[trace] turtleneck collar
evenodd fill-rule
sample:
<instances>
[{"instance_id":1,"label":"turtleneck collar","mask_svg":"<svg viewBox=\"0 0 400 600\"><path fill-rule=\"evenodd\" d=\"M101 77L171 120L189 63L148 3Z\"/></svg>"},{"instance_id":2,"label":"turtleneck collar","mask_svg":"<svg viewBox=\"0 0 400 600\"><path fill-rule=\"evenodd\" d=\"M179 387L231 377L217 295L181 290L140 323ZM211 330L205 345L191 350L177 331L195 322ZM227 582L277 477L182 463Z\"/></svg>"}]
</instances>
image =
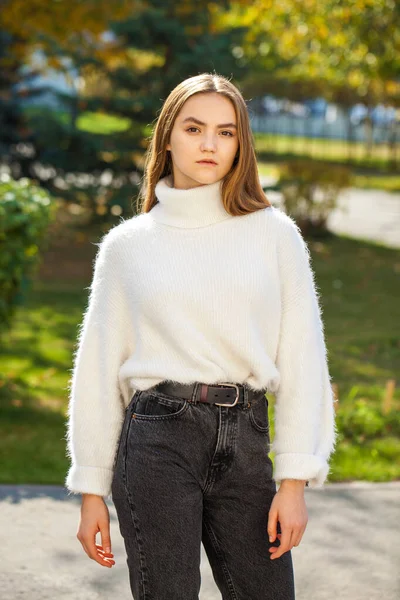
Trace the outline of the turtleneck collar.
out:
<instances>
[{"instance_id":1,"label":"turtleneck collar","mask_svg":"<svg viewBox=\"0 0 400 600\"><path fill-rule=\"evenodd\" d=\"M224 208L222 198L222 180L212 183L188 189L180 189L172 187L172 176L168 175L158 181L155 188L155 194L159 202L151 209L150 213L153 219L160 223L182 228L195 228L204 227L232 217Z\"/></svg>"}]
</instances>

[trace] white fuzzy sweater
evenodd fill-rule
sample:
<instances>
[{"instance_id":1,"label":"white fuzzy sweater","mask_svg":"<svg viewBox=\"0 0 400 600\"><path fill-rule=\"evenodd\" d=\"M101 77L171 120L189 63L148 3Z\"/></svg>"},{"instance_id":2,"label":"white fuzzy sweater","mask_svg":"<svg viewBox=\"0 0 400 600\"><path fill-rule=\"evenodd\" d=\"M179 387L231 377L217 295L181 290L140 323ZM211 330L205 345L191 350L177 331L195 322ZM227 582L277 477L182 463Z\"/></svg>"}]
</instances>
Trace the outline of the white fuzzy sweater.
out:
<instances>
[{"instance_id":1,"label":"white fuzzy sweater","mask_svg":"<svg viewBox=\"0 0 400 600\"><path fill-rule=\"evenodd\" d=\"M232 217L223 208L220 182L185 190L170 187L171 179L163 178L156 186L157 203L149 213L139 214L114 226L101 240L95 261L88 305L81 322L69 388L70 392L67 439L67 451L72 463L65 482L71 493L90 493L106 496L110 494L114 460L126 408L135 390L144 390L166 379L187 383L239 382L255 389L266 388L275 395L275 434L271 447L274 452L274 478L278 482L285 478L309 480L310 487L322 486L329 471L329 456L333 452L337 435L321 312L308 249L294 221L277 208L269 207L244 216Z\"/></svg>"}]
</instances>

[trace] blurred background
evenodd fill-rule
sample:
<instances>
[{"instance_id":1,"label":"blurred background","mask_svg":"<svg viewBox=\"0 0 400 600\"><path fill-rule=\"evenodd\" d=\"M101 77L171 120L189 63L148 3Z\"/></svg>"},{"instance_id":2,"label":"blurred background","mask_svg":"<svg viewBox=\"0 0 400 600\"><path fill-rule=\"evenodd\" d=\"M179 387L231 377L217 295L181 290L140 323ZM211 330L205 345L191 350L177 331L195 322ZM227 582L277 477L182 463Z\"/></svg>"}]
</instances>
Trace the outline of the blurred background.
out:
<instances>
[{"instance_id":1,"label":"blurred background","mask_svg":"<svg viewBox=\"0 0 400 600\"><path fill-rule=\"evenodd\" d=\"M0 18L0 445L1 456L0 483L62 484L68 469L64 436L72 356L87 298L98 239L112 226L136 213L138 188L143 174L143 157L157 114L170 91L183 79L208 70L231 78L245 96L251 118L262 186L272 203L293 216L300 226L311 251L323 313L340 437L329 481L387 481L400 479L400 392L399 388L400 348L400 5L393 0L293 0L242 2L96 0L4 0ZM270 396L271 424L273 429L274 396Z\"/></svg>"}]
</instances>

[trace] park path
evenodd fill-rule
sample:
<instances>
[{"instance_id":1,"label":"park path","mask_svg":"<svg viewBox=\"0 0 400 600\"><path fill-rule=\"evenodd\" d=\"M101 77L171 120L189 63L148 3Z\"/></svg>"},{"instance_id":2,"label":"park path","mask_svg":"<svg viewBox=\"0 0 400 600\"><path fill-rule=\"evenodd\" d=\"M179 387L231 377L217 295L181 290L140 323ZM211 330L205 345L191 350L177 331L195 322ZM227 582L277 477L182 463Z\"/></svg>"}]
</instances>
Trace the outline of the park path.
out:
<instances>
[{"instance_id":1,"label":"park path","mask_svg":"<svg viewBox=\"0 0 400 600\"><path fill-rule=\"evenodd\" d=\"M400 596L400 482L376 484L360 482L345 484L326 484L322 489L305 489L305 495L309 519L301 544L292 551L296 583L296 600L398 600ZM102 567L87 557L76 537L80 507L80 496L69 496L62 486L16 485L2 485L0 489L0 526L2 534L3 554L0 575L1 596L10 600L28 599L33 600L131 600L123 541L120 534L114 506L111 500L107 502L110 513L112 547L116 563L112 569ZM216 586L202 545L201 566L202 581L199 600L222 600Z\"/></svg>"},{"instance_id":2,"label":"park path","mask_svg":"<svg viewBox=\"0 0 400 600\"><path fill-rule=\"evenodd\" d=\"M400 249L400 194L377 189L371 189L347 188L339 194L337 207L329 216L327 224L329 229L334 233L343 234L359 239L363 239L383 244L393 248ZM280 207L282 196L280 192L272 191L265 192L273 205ZM261 185L275 185L276 179L270 177L260 176Z\"/></svg>"}]
</instances>

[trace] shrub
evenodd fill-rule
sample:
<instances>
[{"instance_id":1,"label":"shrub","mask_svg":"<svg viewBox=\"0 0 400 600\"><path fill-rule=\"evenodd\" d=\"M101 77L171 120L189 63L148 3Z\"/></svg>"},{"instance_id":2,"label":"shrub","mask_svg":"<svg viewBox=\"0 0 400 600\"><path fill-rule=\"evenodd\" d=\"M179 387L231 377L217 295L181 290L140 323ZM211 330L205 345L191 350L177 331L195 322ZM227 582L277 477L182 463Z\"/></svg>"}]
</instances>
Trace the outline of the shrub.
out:
<instances>
[{"instance_id":1,"label":"shrub","mask_svg":"<svg viewBox=\"0 0 400 600\"><path fill-rule=\"evenodd\" d=\"M387 437L399 435L400 431L400 417L399 412L395 406L392 410L385 414L383 410L382 403L378 404L369 398L355 397L358 391L356 385L351 391L346 401L337 409L336 420L338 428L342 435L342 440L346 439L351 442L359 444L369 440L385 439Z\"/></svg>"},{"instance_id":2,"label":"shrub","mask_svg":"<svg viewBox=\"0 0 400 600\"><path fill-rule=\"evenodd\" d=\"M280 176L278 184L283 196L283 201L285 212L294 218L304 234L319 237L328 235L326 224L329 214L337 206L337 200L340 190L350 186L352 181L352 173L348 167L335 165L326 162L301 159L298 159L284 163L280 171Z\"/></svg>"},{"instance_id":3,"label":"shrub","mask_svg":"<svg viewBox=\"0 0 400 600\"><path fill-rule=\"evenodd\" d=\"M17 305L21 304L30 283L29 278L39 263L39 253L40 245L45 239L45 234L50 221L54 215L55 206L47 192L34 184L28 179L13 180L4 175L0 180L0 332L11 326L11 319Z\"/></svg>"},{"instance_id":4,"label":"shrub","mask_svg":"<svg viewBox=\"0 0 400 600\"><path fill-rule=\"evenodd\" d=\"M343 410L339 410L337 415L340 428L346 437L352 439L356 439L360 436L367 438L373 438L382 435L385 429L385 419L377 407L373 406L364 399L359 397L354 403L351 409Z\"/></svg>"}]
</instances>

